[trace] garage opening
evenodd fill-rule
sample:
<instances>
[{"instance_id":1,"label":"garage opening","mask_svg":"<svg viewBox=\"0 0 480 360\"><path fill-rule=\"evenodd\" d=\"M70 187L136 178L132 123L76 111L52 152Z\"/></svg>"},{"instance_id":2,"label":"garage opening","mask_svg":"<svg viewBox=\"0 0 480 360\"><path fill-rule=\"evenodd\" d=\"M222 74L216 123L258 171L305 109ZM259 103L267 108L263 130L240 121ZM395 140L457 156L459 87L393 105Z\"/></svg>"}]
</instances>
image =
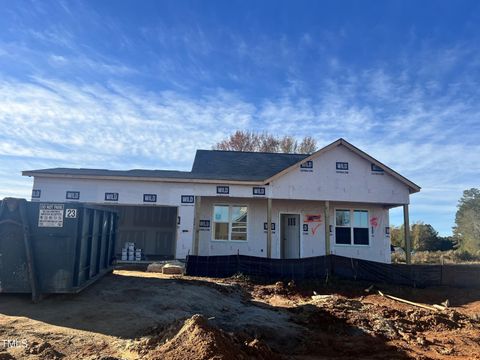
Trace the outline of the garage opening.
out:
<instances>
[{"instance_id":1,"label":"garage opening","mask_svg":"<svg viewBox=\"0 0 480 360\"><path fill-rule=\"evenodd\" d=\"M134 243L136 248L142 250L142 260L148 261L165 260L169 260L174 258L175 254L177 218L177 208L166 206L115 206L119 213L118 231L116 245L116 251L117 259L121 259L122 250L127 242Z\"/></svg>"}]
</instances>

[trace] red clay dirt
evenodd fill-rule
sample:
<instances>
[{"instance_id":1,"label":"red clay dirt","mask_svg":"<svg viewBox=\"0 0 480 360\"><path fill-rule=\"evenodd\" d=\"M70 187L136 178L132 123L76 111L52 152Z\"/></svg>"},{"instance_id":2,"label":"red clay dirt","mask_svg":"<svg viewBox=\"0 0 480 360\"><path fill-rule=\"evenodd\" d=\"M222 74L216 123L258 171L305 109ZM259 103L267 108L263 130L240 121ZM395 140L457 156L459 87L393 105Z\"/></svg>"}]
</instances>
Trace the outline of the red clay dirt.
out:
<instances>
[{"instance_id":1,"label":"red clay dirt","mask_svg":"<svg viewBox=\"0 0 480 360\"><path fill-rule=\"evenodd\" d=\"M0 360L13 359L96 359L106 360L125 359L260 359L480 359L480 290L469 290L442 288L416 289L402 287L382 286L381 291L416 302L438 304L449 298L450 308L440 311L427 310L380 296L376 290L363 283L338 281L326 285L322 283L290 283L260 284L241 278L221 279L199 278L133 271L117 270L78 295L50 296L33 305L27 296L0 294ZM314 291L321 296L312 297Z\"/></svg>"}]
</instances>

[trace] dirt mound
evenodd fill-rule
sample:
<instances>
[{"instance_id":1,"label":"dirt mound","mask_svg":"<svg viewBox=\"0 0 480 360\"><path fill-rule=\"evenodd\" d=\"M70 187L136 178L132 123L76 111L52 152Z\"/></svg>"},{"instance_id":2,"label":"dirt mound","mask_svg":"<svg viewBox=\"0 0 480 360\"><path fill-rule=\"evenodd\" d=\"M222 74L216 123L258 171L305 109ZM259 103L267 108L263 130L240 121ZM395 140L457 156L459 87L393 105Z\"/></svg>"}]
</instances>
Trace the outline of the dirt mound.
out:
<instances>
[{"instance_id":1,"label":"dirt mound","mask_svg":"<svg viewBox=\"0 0 480 360\"><path fill-rule=\"evenodd\" d=\"M391 352L390 358L401 357L405 355L397 353L391 345L398 341L408 344L407 348L413 346L419 349L428 349L434 342L438 348L437 352L442 355L451 348L449 344L442 344L440 339L436 339L429 334L451 333L463 330L465 334L480 333L480 322L473 318L449 309L442 312L437 312L400 306L396 308L372 301L377 298L365 299L353 299L344 297L340 295L323 295L315 297L313 301L291 309L295 315L293 321L309 328L313 332L308 336L309 342L305 344L305 353L312 353L349 356L356 354L368 355L371 359L376 356L380 358Z\"/></svg>"},{"instance_id":2,"label":"dirt mound","mask_svg":"<svg viewBox=\"0 0 480 360\"><path fill-rule=\"evenodd\" d=\"M15 358L10 354L6 352L2 351L4 349L0 350L0 360L15 360Z\"/></svg>"},{"instance_id":3,"label":"dirt mound","mask_svg":"<svg viewBox=\"0 0 480 360\"><path fill-rule=\"evenodd\" d=\"M279 358L266 344L257 339L250 340L242 339L215 327L209 324L207 319L200 315L195 315L184 321L183 324L176 323L167 328L153 330L153 334L147 338L137 350L143 359L149 359L182 360L185 359L236 359L240 360L245 359L250 359L267 360Z\"/></svg>"},{"instance_id":4,"label":"dirt mound","mask_svg":"<svg viewBox=\"0 0 480 360\"><path fill-rule=\"evenodd\" d=\"M335 329L338 334L345 334L357 330L376 336L382 336L388 339L397 339L412 336L424 331L446 331L465 328L470 329L480 329L480 322L470 317L448 309L443 312L436 312L420 309L397 309L364 301L333 295L324 298L313 307L302 309L304 321L316 324L324 330L331 330Z\"/></svg>"},{"instance_id":5,"label":"dirt mound","mask_svg":"<svg viewBox=\"0 0 480 360\"><path fill-rule=\"evenodd\" d=\"M59 360L65 357L65 355L58 351L48 342L44 342L40 343L34 342L30 347L26 349L26 353L28 354L37 355L41 356L42 359L51 360Z\"/></svg>"}]
</instances>

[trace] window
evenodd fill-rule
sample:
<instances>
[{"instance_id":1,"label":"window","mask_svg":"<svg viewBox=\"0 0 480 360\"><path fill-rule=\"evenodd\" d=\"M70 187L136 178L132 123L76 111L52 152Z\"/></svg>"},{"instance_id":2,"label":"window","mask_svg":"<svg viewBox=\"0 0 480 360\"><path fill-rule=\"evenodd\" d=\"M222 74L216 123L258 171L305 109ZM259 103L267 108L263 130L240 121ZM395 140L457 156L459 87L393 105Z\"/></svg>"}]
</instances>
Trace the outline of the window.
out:
<instances>
[{"instance_id":1,"label":"window","mask_svg":"<svg viewBox=\"0 0 480 360\"><path fill-rule=\"evenodd\" d=\"M382 173L385 171L382 168L372 163L371 166L371 171L374 172L378 172Z\"/></svg>"},{"instance_id":2,"label":"window","mask_svg":"<svg viewBox=\"0 0 480 360\"><path fill-rule=\"evenodd\" d=\"M364 210L354 210L353 235L354 233L353 240L355 245L369 245L369 240L368 217L368 211Z\"/></svg>"},{"instance_id":3,"label":"window","mask_svg":"<svg viewBox=\"0 0 480 360\"><path fill-rule=\"evenodd\" d=\"M337 244L351 244L351 237L350 214L350 210L336 210L336 225L335 236Z\"/></svg>"},{"instance_id":4,"label":"window","mask_svg":"<svg viewBox=\"0 0 480 360\"><path fill-rule=\"evenodd\" d=\"M313 169L313 161L309 160L305 162L300 165L300 168L307 169Z\"/></svg>"},{"instance_id":5,"label":"window","mask_svg":"<svg viewBox=\"0 0 480 360\"><path fill-rule=\"evenodd\" d=\"M215 205L214 208L213 220L214 224L214 240L222 240L243 241L247 241L247 215L248 211L246 206L219 205Z\"/></svg>"},{"instance_id":6,"label":"window","mask_svg":"<svg viewBox=\"0 0 480 360\"><path fill-rule=\"evenodd\" d=\"M363 210L337 209L335 213L335 243L341 245L369 245L368 210Z\"/></svg>"}]
</instances>

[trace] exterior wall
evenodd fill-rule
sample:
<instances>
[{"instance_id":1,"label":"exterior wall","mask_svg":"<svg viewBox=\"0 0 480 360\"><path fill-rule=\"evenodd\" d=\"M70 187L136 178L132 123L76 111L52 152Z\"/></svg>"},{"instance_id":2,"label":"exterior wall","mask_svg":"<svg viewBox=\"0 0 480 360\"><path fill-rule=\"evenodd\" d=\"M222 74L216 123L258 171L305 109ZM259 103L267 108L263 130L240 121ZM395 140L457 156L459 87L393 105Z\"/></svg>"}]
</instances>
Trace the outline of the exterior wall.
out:
<instances>
[{"instance_id":1,"label":"exterior wall","mask_svg":"<svg viewBox=\"0 0 480 360\"><path fill-rule=\"evenodd\" d=\"M32 201L73 202L82 202L107 205L177 206L180 219L180 224L177 229L176 258L185 258L189 252L192 253L194 230L194 204L182 204L181 199L182 195L216 196L216 186L224 184L166 183L168 182L89 179L35 177L33 188L41 190L41 195L39 199L32 199ZM229 185L229 195L222 196L226 199L233 197L253 198L253 186ZM80 200L66 200L66 191L80 191ZM157 194L157 202L153 204L143 202L143 194ZM105 201L105 192L119 193L118 201ZM258 198L266 199L265 195ZM265 185L267 195L269 191Z\"/></svg>"},{"instance_id":2,"label":"exterior wall","mask_svg":"<svg viewBox=\"0 0 480 360\"><path fill-rule=\"evenodd\" d=\"M382 206L372 204L352 203L339 203L334 202L330 204L330 225L332 225L332 230L330 233L330 244L331 254L374 261L389 263L391 262L390 235L385 232L389 225L389 210ZM369 245L339 245L335 244L335 209L347 209L368 210L369 214Z\"/></svg>"},{"instance_id":3,"label":"exterior wall","mask_svg":"<svg viewBox=\"0 0 480 360\"><path fill-rule=\"evenodd\" d=\"M194 191L192 184L172 184L152 182L116 181L79 179L53 178L43 178L35 177L33 188L41 190L41 198L31 200L34 201L68 202L65 198L66 191L80 191L80 200L71 202L84 202L111 206L122 205L165 206L176 206L178 209L178 215L180 218L180 225L177 225L176 244L176 258L185 258L189 252L192 253L192 242L194 231L194 204L181 204L181 195L192 195ZM106 192L119 192L119 198L117 202L106 201L104 196ZM143 202L143 194L157 194L157 203L153 204Z\"/></svg>"},{"instance_id":4,"label":"exterior wall","mask_svg":"<svg viewBox=\"0 0 480 360\"><path fill-rule=\"evenodd\" d=\"M237 254L266 257L267 253L267 232L264 228L264 225L267 221L267 199L248 199L242 198L228 199L218 198L202 198L201 215L200 220L210 220L211 224L211 229L203 229L200 233L200 238L199 255L218 255ZM213 240L213 206L217 204L242 205L248 206L247 241L219 241ZM275 229L272 233L272 258L280 258L281 254L280 233L280 214L285 213L299 214L302 223L304 214L323 213L323 209L318 202L293 201L277 200L272 202L272 222L275 223ZM300 224L300 251L301 257L309 257L323 255L325 254L324 232L324 227L322 223L313 235L311 231L307 232L302 232L302 227Z\"/></svg>"},{"instance_id":5,"label":"exterior wall","mask_svg":"<svg viewBox=\"0 0 480 360\"><path fill-rule=\"evenodd\" d=\"M210 220L211 227L207 229L202 228L200 232L199 255L207 256L236 254L266 257L267 232L264 228L264 224L267 220L267 200L238 198L217 198L202 198L200 220ZM390 262L390 239L384 228L389 226L388 210L381 206L369 204L349 203L330 203L330 217L327 224L333 226L330 235L331 254L383 262ZM275 231L272 231L272 257L277 259L281 257L280 228L280 216L284 213L300 215L300 251L301 257L309 257L325 255L325 233L324 206L323 202L308 201L274 200L272 204L272 220L275 224ZM370 226L369 233L369 245L335 245L335 208L364 209L369 210L369 220L376 218L376 226ZM240 205L248 205L248 220L247 241L217 241L213 239L213 208L215 204ZM321 223L312 222L308 223L304 222L306 215L314 215L321 214ZM308 231L303 231L303 224L308 224Z\"/></svg>"},{"instance_id":6,"label":"exterior wall","mask_svg":"<svg viewBox=\"0 0 480 360\"><path fill-rule=\"evenodd\" d=\"M271 182L271 190L272 198L317 200L350 201L370 203L395 204L409 204L409 190L407 186L389 174L371 171L371 163L350 150L344 146L339 146L313 159L313 169L304 169L298 168ZM336 170L336 162L348 162L349 166L348 173L341 172Z\"/></svg>"}]
</instances>

